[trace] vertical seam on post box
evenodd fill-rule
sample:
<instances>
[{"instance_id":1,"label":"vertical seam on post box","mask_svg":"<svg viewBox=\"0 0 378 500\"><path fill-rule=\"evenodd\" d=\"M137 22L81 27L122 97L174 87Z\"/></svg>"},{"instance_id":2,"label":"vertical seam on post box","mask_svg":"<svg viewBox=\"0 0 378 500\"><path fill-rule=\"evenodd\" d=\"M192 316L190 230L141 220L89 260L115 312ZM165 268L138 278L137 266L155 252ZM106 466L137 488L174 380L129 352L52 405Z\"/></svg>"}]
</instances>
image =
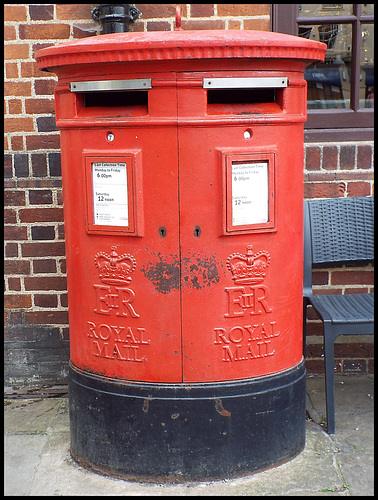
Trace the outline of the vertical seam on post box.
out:
<instances>
[{"instance_id":1,"label":"vertical seam on post box","mask_svg":"<svg viewBox=\"0 0 378 500\"><path fill-rule=\"evenodd\" d=\"M180 187L180 147L179 143L180 139L179 134L179 95L177 81L177 72L175 72L176 105L176 132L177 142L176 140L177 148L177 175L178 177L177 182L178 194L177 192L178 200L178 225L179 229L178 234L179 270L179 293L180 315L180 333L181 355L181 381L184 382L184 359L183 336L183 314L182 291L182 257L181 234L181 210Z\"/></svg>"}]
</instances>

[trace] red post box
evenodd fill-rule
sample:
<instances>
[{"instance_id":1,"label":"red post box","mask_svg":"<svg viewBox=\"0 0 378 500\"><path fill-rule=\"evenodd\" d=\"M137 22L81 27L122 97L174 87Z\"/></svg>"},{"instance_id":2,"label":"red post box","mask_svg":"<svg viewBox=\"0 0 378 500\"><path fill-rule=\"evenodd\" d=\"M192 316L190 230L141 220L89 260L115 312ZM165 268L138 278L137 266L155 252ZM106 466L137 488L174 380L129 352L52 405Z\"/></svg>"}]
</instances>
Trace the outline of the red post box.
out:
<instances>
[{"instance_id":1,"label":"red post box","mask_svg":"<svg viewBox=\"0 0 378 500\"><path fill-rule=\"evenodd\" d=\"M232 476L274 465L299 453L305 444L305 372L302 351L302 271L303 125L306 118L306 83L302 73L311 61L324 59L325 44L278 33L216 30L111 34L69 42L40 50L36 56L40 68L54 72L60 78L55 92L57 124L61 132L62 166L70 324L70 383L71 452L74 458L97 471L129 477L180 477L200 479Z\"/></svg>"}]
</instances>

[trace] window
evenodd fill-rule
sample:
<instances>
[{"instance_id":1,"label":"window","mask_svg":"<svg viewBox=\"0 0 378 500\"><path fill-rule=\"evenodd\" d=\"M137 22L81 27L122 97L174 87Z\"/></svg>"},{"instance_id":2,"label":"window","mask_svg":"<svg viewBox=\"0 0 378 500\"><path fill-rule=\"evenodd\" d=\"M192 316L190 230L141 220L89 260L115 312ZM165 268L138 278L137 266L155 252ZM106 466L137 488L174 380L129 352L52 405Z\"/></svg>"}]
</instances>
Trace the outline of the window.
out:
<instances>
[{"instance_id":1,"label":"window","mask_svg":"<svg viewBox=\"0 0 378 500\"><path fill-rule=\"evenodd\" d=\"M371 140L373 136L374 86L374 4L273 4L273 30L327 43L327 50L324 62L316 62L306 68L305 75L308 86L308 117L305 135L306 141L327 140Z\"/></svg>"}]
</instances>

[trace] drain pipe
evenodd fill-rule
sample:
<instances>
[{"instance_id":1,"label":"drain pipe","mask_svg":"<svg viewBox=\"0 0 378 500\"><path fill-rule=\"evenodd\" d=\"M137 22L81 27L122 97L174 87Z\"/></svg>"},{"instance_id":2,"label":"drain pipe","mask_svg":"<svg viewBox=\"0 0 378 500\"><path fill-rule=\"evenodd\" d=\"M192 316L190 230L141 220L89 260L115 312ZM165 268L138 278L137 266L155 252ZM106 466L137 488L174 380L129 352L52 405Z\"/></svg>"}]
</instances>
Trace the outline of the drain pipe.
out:
<instances>
[{"instance_id":1,"label":"drain pipe","mask_svg":"<svg viewBox=\"0 0 378 500\"><path fill-rule=\"evenodd\" d=\"M120 33L130 31L129 24L137 19L141 13L135 6L128 4L98 4L100 5L92 10L92 18L102 24L102 30L100 34Z\"/></svg>"}]
</instances>

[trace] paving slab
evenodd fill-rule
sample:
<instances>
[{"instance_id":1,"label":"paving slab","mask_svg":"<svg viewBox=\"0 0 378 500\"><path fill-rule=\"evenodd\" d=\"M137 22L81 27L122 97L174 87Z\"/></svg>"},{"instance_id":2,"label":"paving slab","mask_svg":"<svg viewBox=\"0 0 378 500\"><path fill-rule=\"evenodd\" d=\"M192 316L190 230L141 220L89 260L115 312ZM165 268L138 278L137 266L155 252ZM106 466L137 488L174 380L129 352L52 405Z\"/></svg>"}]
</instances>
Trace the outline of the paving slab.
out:
<instances>
[{"instance_id":1,"label":"paving slab","mask_svg":"<svg viewBox=\"0 0 378 500\"><path fill-rule=\"evenodd\" d=\"M191 482L180 484L150 483L131 482L100 475L87 470L72 460L69 451L68 398L52 398L5 400L5 496L12 496L164 496L354 496L372 496L374 492L373 405L373 379L369 377L336 377L336 434L330 436L326 433L324 424L325 410L324 377L307 377L307 399L308 411L313 420L306 420L306 446L302 453L287 463L261 472L235 479L225 479L221 481Z\"/></svg>"}]
</instances>

